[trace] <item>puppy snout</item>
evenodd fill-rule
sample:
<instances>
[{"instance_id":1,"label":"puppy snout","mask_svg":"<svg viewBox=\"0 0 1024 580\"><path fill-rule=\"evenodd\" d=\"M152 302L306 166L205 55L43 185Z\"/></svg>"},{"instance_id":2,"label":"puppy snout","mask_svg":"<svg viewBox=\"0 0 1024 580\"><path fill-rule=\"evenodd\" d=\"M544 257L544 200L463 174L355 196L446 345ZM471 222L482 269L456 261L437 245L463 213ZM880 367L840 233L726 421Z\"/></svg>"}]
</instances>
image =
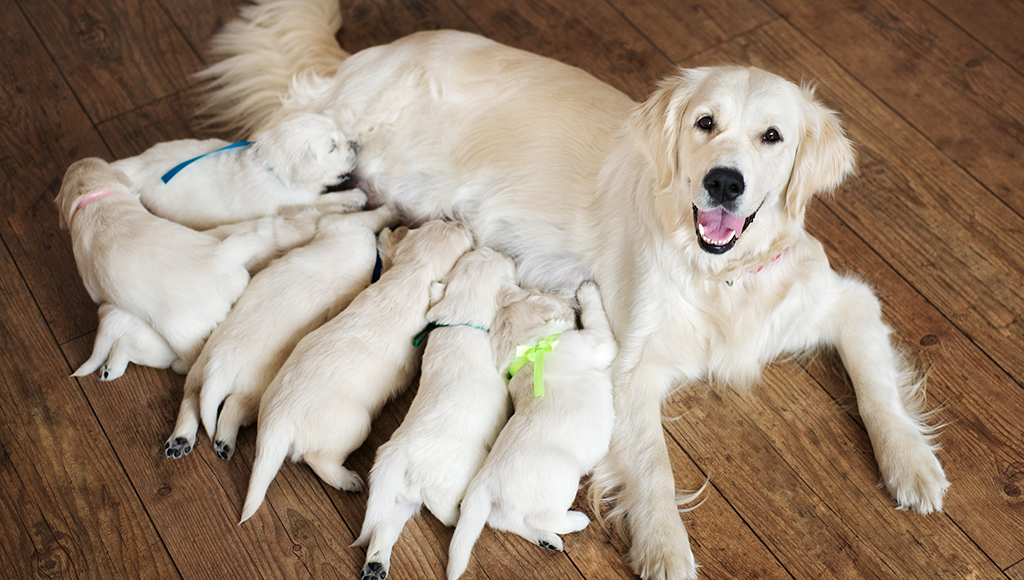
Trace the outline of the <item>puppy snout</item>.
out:
<instances>
[{"instance_id":1,"label":"puppy snout","mask_svg":"<svg viewBox=\"0 0 1024 580\"><path fill-rule=\"evenodd\" d=\"M358 154L360 148L358 142L352 140L347 141L347 147L352 154Z\"/></svg>"},{"instance_id":2,"label":"puppy snout","mask_svg":"<svg viewBox=\"0 0 1024 580\"><path fill-rule=\"evenodd\" d=\"M718 167L708 172L703 181L704 187L712 200L719 204L728 204L737 200L743 192L745 187L743 176L740 172L730 168Z\"/></svg>"}]
</instances>

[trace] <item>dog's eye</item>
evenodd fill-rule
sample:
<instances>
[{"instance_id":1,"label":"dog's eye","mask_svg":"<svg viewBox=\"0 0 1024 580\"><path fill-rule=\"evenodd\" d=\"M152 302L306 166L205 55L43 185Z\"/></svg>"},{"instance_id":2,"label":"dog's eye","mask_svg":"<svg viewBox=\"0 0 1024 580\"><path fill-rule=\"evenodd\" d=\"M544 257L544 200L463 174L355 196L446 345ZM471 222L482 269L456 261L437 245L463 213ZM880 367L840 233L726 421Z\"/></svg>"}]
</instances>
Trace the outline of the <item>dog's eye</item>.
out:
<instances>
[{"instance_id":1,"label":"dog's eye","mask_svg":"<svg viewBox=\"0 0 1024 580\"><path fill-rule=\"evenodd\" d=\"M695 124L696 127L701 130L707 132L711 132L714 128L715 125L714 120L710 115L706 115L699 118Z\"/></svg>"},{"instance_id":2,"label":"dog's eye","mask_svg":"<svg viewBox=\"0 0 1024 580\"><path fill-rule=\"evenodd\" d=\"M766 143L776 143L782 141L782 137L777 128L771 127L764 133L762 137L762 141Z\"/></svg>"},{"instance_id":3,"label":"dog's eye","mask_svg":"<svg viewBox=\"0 0 1024 580\"><path fill-rule=\"evenodd\" d=\"M329 153L333 153L336 149L336 142L334 141L331 142L331 146L329 152Z\"/></svg>"}]
</instances>

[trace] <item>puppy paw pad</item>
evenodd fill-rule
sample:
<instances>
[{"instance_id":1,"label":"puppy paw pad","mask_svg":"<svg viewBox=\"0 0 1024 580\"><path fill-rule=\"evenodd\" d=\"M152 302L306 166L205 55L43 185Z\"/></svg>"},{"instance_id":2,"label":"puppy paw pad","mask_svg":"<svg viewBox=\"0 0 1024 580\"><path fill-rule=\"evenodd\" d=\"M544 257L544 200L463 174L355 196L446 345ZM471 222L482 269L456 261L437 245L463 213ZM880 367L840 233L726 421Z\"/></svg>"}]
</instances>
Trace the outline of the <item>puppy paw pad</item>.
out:
<instances>
[{"instance_id":1,"label":"puppy paw pad","mask_svg":"<svg viewBox=\"0 0 1024 580\"><path fill-rule=\"evenodd\" d=\"M192 449L192 444L186 437L176 437L165 442L165 455L170 458L179 458L189 453Z\"/></svg>"},{"instance_id":2,"label":"puppy paw pad","mask_svg":"<svg viewBox=\"0 0 1024 580\"><path fill-rule=\"evenodd\" d=\"M361 571L361 580L384 580L387 578L388 572L380 562L368 562Z\"/></svg>"}]
</instances>

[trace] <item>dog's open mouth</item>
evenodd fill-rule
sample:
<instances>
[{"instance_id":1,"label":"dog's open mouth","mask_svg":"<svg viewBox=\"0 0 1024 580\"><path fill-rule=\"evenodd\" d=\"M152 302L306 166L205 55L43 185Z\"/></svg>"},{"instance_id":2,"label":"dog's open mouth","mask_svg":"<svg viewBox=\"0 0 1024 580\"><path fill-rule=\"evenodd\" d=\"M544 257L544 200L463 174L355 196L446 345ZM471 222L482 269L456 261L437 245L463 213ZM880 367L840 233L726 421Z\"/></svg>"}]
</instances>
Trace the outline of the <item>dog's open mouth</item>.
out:
<instances>
[{"instance_id":1,"label":"dog's open mouth","mask_svg":"<svg viewBox=\"0 0 1024 580\"><path fill-rule=\"evenodd\" d=\"M756 215L756 211L746 218L734 215L726 211L721 207L710 210L700 210L694 204L693 209L694 219L698 242L703 251L714 254L722 254L731 250L740 236L753 221Z\"/></svg>"}]
</instances>

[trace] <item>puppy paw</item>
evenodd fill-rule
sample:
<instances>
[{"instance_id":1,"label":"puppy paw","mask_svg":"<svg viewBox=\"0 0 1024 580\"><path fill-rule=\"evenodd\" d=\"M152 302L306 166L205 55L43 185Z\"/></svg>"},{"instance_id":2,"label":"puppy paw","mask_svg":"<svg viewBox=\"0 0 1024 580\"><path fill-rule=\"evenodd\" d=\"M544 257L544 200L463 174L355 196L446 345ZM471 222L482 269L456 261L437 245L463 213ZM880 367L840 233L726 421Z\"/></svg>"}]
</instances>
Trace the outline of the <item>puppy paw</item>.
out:
<instances>
[{"instance_id":1,"label":"puppy paw","mask_svg":"<svg viewBox=\"0 0 1024 580\"><path fill-rule=\"evenodd\" d=\"M167 457L176 459L188 454L191 450L194 442L185 437L179 436L177 437L173 436L165 444L164 450Z\"/></svg>"},{"instance_id":2,"label":"puppy paw","mask_svg":"<svg viewBox=\"0 0 1024 580\"><path fill-rule=\"evenodd\" d=\"M105 363L100 369L99 380L104 381L110 381L123 376L126 370L125 366L112 367Z\"/></svg>"},{"instance_id":3,"label":"puppy paw","mask_svg":"<svg viewBox=\"0 0 1024 580\"><path fill-rule=\"evenodd\" d=\"M537 544L542 548L552 551L562 551L562 544L560 538L557 544L553 544L545 540L540 540Z\"/></svg>"},{"instance_id":4,"label":"puppy paw","mask_svg":"<svg viewBox=\"0 0 1024 580\"><path fill-rule=\"evenodd\" d=\"M361 572L361 580L385 580L388 575L388 571L380 562L367 562Z\"/></svg>"},{"instance_id":5,"label":"puppy paw","mask_svg":"<svg viewBox=\"0 0 1024 580\"><path fill-rule=\"evenodd\" d=\"M230 460L234 452L234 448L229 444L219 440L214 443L216 453L218 457L226 461Z\"/></svg>"},{"instance_id":6,"label":"puppy paw","mask_svg":"<svg viewBox=\"0 0 1024 580\"><path fill-rule=\"evenodd\" d=\"M897 509L910 510L922 515L941 510L944 496L950 484L946 477L943 469L931 447L922 435L907 440L898 445L891 445L883 452L879 454L879 468L886 488L898 504Z\"/></svg>"}]
</instances>

